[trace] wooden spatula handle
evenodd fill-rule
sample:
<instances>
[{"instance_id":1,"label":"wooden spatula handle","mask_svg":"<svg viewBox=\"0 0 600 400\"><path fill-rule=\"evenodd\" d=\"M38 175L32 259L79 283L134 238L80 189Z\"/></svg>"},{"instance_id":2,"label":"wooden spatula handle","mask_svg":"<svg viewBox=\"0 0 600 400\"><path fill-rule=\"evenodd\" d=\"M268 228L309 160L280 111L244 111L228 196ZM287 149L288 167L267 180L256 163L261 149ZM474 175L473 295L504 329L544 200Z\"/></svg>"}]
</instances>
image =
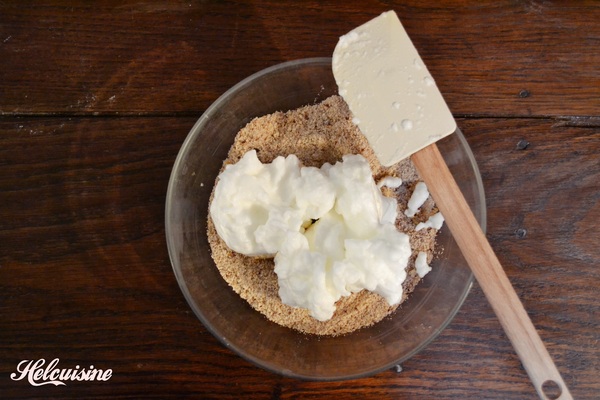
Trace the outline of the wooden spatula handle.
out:
<instances>
[{"instance_id":1,"label":"wooden spatula handle","mask_svg":"<svg viewBox=\"0 0 600 400\"><path fill-rule=\"evenodd\" d=\"M543 343L490 245L487 240L438 149L435 143L412 155L412 160L423 179L472 271L498 318L536 389L541 399L572 399L571 395L558 370ZM544 392L550 386L559 387L560 396L549 397Z\"/></svg>"}]
</instances>

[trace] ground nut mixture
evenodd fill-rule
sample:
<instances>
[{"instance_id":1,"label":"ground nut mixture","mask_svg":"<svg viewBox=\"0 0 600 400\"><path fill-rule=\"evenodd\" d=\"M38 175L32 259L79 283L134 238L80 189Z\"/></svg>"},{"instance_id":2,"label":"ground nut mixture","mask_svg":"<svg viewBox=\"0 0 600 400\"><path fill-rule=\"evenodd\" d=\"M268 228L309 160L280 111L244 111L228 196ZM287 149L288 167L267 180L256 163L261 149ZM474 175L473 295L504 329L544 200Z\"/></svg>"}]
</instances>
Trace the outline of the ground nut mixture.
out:
<instances>
[{"instance_id":1,"label":"ground nut mixture","mask_svg":"<svg viewBox=\"0 0 600 400\"><path fill-rule=\"evenodd\" d=\"M412 252L407 269L408 276L404 284L403 302L412 291L420 279L415 270L414 263L419 252L426 252L428 262L432 261L436 231L432 229L414 230L417 223L426 221L437 210L430 197L413 219L405 216L404 211L413 189L420 180L411 162L407 159L392 167L382 167L377 160L365 137L352 122L352 116L346 104L340 96L332 96L321 103L304 107L288 112L278 112L254 119L238 133L223 166L235 163L248 151L256 148L260 162L267 163L279 156L296 155L304 165L318 167L327 162L334 164L347 154L361 154L369 161L376 183L387 176L400 177L404 183L397 189L382 188L384 195L396 197L399 208L396 224L399 230L409 234ZM231 287L255 309L273 322L308 334L327 335L345 334L380 321L396 309L398 305L392 307L380 296L365 290L340 299L336 304L336 312L330 320L320 322L310 316L307 310L288 306L282 303L278 295L278 282L273 259L250 257L231 251L217 234L209 216L208 225L208 236L213 258L222 276Z\"/></svg>"}]
</instances>

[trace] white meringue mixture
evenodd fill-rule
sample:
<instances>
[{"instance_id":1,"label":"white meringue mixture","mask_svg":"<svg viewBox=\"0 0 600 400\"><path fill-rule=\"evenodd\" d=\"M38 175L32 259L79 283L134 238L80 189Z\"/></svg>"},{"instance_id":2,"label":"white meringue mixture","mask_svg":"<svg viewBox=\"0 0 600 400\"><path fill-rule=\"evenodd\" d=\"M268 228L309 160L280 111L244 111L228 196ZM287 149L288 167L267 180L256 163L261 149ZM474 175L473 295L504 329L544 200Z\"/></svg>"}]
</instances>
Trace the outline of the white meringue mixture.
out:
<instances>
[{"instance_id":1,"label":"white meringue mixture","mask_svg":"<svg viewBox=\"0 0 600 400\"><path fill-rule=\"evenodd\" d=\"M311 316L320 321L329 320L335 311L335 304L340 298L365 289L380 294L391 305L398 304L402 298L402 284L406 278L406 268L411 252L409 237L396 229L397 203L395 199L384 196L379 189L384 185L397 186L402 183L397 178L385 180L379 187L374 181L367 161L362 155L345 155L342 161L333 165L326 163L320 168L302 166L296 155L278 157L272 163L262 164L253 150L246 153L239 162L227 166L219 177L210 207L210 214L218 234L231 250L250 256L274 257L279 286L279 296L284 304L308 309Z\"/></svg>"}]
</instances>

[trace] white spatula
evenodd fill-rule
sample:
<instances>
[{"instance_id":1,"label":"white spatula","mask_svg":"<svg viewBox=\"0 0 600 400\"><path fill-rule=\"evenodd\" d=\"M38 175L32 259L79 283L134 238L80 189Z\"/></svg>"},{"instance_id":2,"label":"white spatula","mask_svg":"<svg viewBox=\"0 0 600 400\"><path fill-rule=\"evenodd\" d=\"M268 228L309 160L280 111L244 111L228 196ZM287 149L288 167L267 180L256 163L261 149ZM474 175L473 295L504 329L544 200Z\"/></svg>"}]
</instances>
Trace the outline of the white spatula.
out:
<instances>
[{"instance_id":1,"label":"white spatula","mask_svg":"<svg viewBox=\"0 0 600 400\"><path fill-rule=\"evenodd\" d=\"M437 140L456 131L456 123L435 83L395 13L389 11L358 27L340 38L333 55L333 72L341 95L348 104L357 124L369 141L381 163L387 167L410 156L442 214L463 254L523 364L541 399L572 399L571 395L497 258L485 237L435 144ZM545 392L555 390L561 394L548 397Z\"/></svg>"}]
</instances>

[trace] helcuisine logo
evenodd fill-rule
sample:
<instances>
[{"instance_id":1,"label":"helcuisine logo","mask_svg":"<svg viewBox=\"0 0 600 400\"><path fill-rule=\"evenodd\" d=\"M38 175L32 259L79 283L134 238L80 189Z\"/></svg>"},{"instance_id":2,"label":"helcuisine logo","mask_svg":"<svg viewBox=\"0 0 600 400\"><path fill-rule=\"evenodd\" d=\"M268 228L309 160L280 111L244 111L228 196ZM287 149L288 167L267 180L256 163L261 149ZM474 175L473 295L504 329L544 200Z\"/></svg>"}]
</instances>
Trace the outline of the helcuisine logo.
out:
<instances>
[{"instance_id":1,"label":"helcuisine logo","mask_svg":"<svg viewBox=\"0 0 600 400\"><path fill-rule=\"evenodd\" d=\"M51 384L58 386L66 386L65 382L80 381L108 381L112 376L112 369L98 369L91 365L87 368L80 368L79 364L72 368L58 368L59 359L55 358L47 364L45 359L33 360L23 360L17 366L17 372L10 375L10 378L14 381L19 381L27 378L28 382L33 386L39 386Z\"/></svg>"}]
</instances>

